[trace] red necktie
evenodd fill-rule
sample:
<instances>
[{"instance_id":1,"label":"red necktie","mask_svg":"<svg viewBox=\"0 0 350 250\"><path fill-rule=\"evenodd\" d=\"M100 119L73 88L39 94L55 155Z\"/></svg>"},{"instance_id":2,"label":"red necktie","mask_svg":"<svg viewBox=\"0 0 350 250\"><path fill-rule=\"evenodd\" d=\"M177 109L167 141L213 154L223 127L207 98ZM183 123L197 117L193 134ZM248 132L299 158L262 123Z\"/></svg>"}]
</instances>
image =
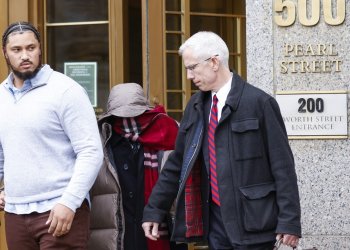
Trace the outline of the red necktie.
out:
<instances>
[{"instance_id":1,"label":"red necktie","mask_svg":"<svg viewBox=\"0 0 350 250\"><path fill-rule=\"evenodd\" d=\"M215 94L213 97L208 130L209 153L210 179L212 198L213 202L220 206L220 202L219 195L217 180L216 163L215 139L214 134L215 134L215 130L218 124L218 111L217 106L218 100Z\"/></svg>"}]
</instances>

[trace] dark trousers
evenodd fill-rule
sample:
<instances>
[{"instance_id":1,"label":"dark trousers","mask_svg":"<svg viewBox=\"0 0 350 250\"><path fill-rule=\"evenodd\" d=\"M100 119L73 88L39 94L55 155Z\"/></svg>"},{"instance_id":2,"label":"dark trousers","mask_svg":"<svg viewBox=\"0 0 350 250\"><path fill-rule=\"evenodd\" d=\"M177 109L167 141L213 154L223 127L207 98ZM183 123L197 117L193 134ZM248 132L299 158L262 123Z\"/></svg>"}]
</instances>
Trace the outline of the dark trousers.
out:
<instances>
[{"instance_id":1,"label":"dark trousers","mask_svg":"<svg viewBox=\"0 0 350 250\"><path fill-rule=\"evenodd\" d=\"M90 210L87 201L84 201L81 207L77 209L74 218L71 228L68 234L60 237L55 237L48 233L49 225L45 224L49 216L50 211L43 213L33 213L25 215L20 215L9 213L5 213L5 225L7 245L9 250L65 250L86 250L89 234Z\"/></svg>"},{"instance_id":2,"label":"dark trousers","mask_svg":"<svg viewBox=\"0 0 350 250\"><path fill-rule=\"evenodd\" d=\"M210 250L272 250L275 242L269 242L260 244L248 245L235 245L231 244L229 239L224 228L222 220L219 206L212 202L210 205L210 209L209 234L208 238L209 246Z\"/></svg>"}]
</instances>

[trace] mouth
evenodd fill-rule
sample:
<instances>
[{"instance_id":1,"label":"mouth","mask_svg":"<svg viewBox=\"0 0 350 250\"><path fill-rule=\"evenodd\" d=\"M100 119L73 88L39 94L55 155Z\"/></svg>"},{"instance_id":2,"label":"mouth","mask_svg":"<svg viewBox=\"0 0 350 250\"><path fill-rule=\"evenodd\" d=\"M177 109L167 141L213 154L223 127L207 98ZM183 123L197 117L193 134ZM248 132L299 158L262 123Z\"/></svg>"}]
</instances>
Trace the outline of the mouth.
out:
<instances>
[{"instance_id":1,"label":"mouth","mask_svg":"<svg viewBox=\"0 0 350 250\"><path fill-rule=\"evenodd\" d=\"M24 62L20 64L20 67L26 69L31 67L32 65L32 63L30 62Z\"/></svg>"}]
</instances>

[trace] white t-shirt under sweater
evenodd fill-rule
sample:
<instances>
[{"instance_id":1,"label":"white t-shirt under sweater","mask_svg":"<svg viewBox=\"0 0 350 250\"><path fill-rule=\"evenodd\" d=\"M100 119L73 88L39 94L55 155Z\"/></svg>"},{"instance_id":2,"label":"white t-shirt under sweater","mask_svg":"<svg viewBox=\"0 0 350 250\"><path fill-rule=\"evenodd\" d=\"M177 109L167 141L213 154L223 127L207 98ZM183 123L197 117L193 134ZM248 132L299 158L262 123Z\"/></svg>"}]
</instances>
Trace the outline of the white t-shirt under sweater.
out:
<instances>
[{"instance_id":1,"label":"white t-shirt under sweater","mask_svg":"<svg viewBox=\"0 0 350 250\"><path fill-rule=\"evenodd\" d=\"M95 114L85 90L76 82L63 74L52 70L49 65L44 65L35 77L30 80L31 87L23 93L16 99L9 87L12 83L12 73L0 86L0 181L4 178L5 190L5 211L18 214L27 214L33 212L44 212L50 210L58 202L70 208L74 211L80 206L94 182L102 163L103 155Z\"/></svg>"}]
</instances>

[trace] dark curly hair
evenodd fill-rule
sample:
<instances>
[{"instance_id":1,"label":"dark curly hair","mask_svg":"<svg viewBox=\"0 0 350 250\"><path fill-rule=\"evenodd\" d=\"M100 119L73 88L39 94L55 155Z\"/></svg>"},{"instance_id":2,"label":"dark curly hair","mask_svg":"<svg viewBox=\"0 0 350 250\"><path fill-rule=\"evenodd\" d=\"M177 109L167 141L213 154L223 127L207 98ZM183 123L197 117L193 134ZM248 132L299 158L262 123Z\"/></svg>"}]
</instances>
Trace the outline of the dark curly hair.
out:
<instances>
[{"instance_id":1,"label":"dark curly hair","mask_svg":"<svg viewBox=\"0 0 350 250\"><path fill-rule=\"evenodd\" d=\"M21 33L25 31L32 31L34 34L39 43L40 43L40 34L36 28L31 24L28 22L21 21L19 22L18 22L10 24L4 32L2 38L2 48L4 51L7 41L8 43L8 37L11 33L15 32L19 32Z\"/></svg>"}]
</instances>

